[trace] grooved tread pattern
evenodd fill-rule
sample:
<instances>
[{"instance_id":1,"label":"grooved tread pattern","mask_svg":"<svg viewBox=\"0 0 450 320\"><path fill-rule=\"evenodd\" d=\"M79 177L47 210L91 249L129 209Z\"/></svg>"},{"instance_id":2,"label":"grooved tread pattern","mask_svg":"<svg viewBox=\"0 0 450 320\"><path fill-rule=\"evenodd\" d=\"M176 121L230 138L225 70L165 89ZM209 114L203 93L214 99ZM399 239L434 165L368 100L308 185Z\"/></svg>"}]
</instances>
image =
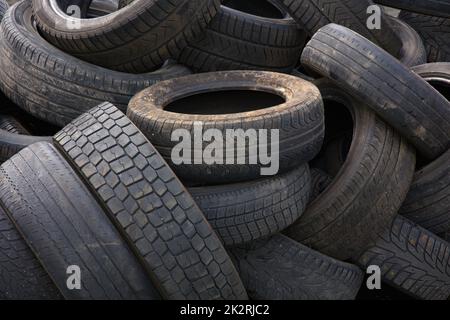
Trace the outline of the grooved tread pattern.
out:
<instances>
[{"instance_id":1,"label":"grooved tread pattern","mask_svg":"<svg viewBox=\"0 0 450 320\"><path fill-rule=\"evenodd\" d=\"M338 86L363 101L414 145L425 156L431 159L435 159L450 148L450 102L419 76L383 50L354 32L342 26L331 24L323 28L315 34L304 50L302 56L302 63L323 75L335 81Z\"/></svg>"},{"instance_id":2,"label":"grooved tread pattern","mask_svg":"<svg viewBox=\"0 0 450 320\"><path fill-rule=\"evenodd\" d=\"M226 246L232 246L237 245L272 235L283 230L299 218L304 211L310 195L310 177L309 168L306 164L286 173L263 179L236 184L220 186L189 188L190 193Z\"/></svg>"},{"instance_id":3,"label":"grooved tread pattern","mask_svg":"<svg viewBox=\"0 0 450 320\"><path fill-rule=\"evenodd\" d=\"M31 7L29 1L23 1L13 6L5 16L0 28L0 88L15 104L36 117L56 125L63 126L83 113L105 101L109 101L116 104L120 109L125 110L130 99L137 92L159 81L188 74L189 70L178 65L170 65L152 73L135 75L117 72L86 63L61 51L47 43L39 34L31 22Z\"/></svg>"},{"instance_id":4,"label":"grooved tread pattern","mask_svg":"<svg viewBox=\"0 0 450 320\"><path fill-rule=\"evenodd\" d=\"M379 266L381 268L383 281L416 298L434 300L447 300L450 296L450 244L430 232L415 224L405 218L398 216L392 224L390 228L380 235L375 245L369 248L358 260L361 267L366 268L371 265Z\"/></svg>"},{"instance_id":5,"label":"grooved tread pattern","mask_svg":"<svg viewBox=\"0 0 450 320\"><path fill-rule=\"evenodd\" d=\"M89 26L75 32L69 28L64 28L67 24L65 20L60 18L53 10L47 8L41 3L49 0L33 0L33 7L37 22L39 28L49 42L69 53L92 63L123 72L140 73L155 69L161 65L166 59L171 58L177 59L182 49L187 46L187 42L202 32L216 14L220 5L220 0L167 0L139 1L112 14L113 18L107 16L97 19L98 24Z\"/></svg>"},{"instance_id":6,"label":"grooved tread pattern","mask_svg":"<svg viewBox=\"0 0 450 320\"><path fill-rule=\"evenodd\" d=\"M277 235L267 240L260 240L246 247L230 249L250 297L257 300L353 300L360 289L363 279L363 273L357 266L335 260L311 249L283 235Z\"/></svg>"},{"instance_id":7,"label":"grooved tread pattern","mask_svg":"<svg viewBox=\"0 0 450 320\"><path fill-rule=\"evenodd\" d=\"M67 299L151 299L157 294L151 282L133 254L82 181L51 143L36 143L23 150L0 167L0 201L9 217L15 224L29 246L63 296ZM81 273L81 290L70 290L67 285L68 276L67 268L74 265L79 266Z\"/></svg>"},{"instance_id":8,"label":"grooved tread pattern","mask_svg":"<svg viewBox=\"0 0 450 320\"><path fill-rule=\"evenodd\" d=\"M450 18L450 2L446 0L374 0L375 3L380 4L391 7L401 9L418 13L427 14L433 16L439 16L446 17Z\"/></svg>"},{"instance_id":9,"label":"grooved tread pattern","mask_svg":"<svg viewBox=\"0 0 450 320\"><path fill-rule=\"evenodd\" d=\"M428 62L450 62L450 18L446 18L433 16L405 11L402 10L399 17L413 27L419 34L424 42L428 56Z\"/></svg>"},{"instance_id":10,"label":"grooved tread pattern","mask_svg":"<svg viewBox=\"0 0 450 320\"><path fill-rule=\"evenodd\" d=\"M55 136L55 142L95 194L109 216L142 260L156 287L164 298L171 299L246 299L246 292L230 258L219 239L189 194L162 158L144 136L123 113L109 103L104 103L75 120Z\"/></svg>"},{"instance_id":11,"label":"grooved tread pattern","mask_svg":"<svg viewBox=\"0 0 450 320\"><path fill-rule=\"evenodd\" d=\"M5 13L8 9L9 7L8 3L4 0L0 0L0 21L2 20Z\"/></svg>"},{"instance_id":12,"label":"grooved tread pattern","mask_svg":"<svg viewBox=\"0 0 450 320\"><path fill-rule=\"evenodd\" d=\"M178 61L197 71L206 72L226 70L242 70L246 69L257 70L266 70L282 72L290 72L298 63L302 49L305 44L306 34L298 28L296 22L290 18L280 19L268 19L242 12L222 6L218 13L209 25L204 33L189 42L189 46L184 49Z\"/></svg>"},{"instance_id":13,"label":"grooved tread pattern","mask_svg":"<svg viewBox=\"0 0 450 320\"><path fill-rule=\"evenodd\" d=\"M381 20L381 29L368 30L367 23L370 16L367 12L368 7L374 4L371 0L276 0L276 2L292 16L302 28L308 32L310 36L314 35L319 29L330 23L335 23L349 28L360 34L371 41L380 45L396 57L401 47L401 42L392 29L388 19L382 13Z\"/></svg>"}]
</instances>

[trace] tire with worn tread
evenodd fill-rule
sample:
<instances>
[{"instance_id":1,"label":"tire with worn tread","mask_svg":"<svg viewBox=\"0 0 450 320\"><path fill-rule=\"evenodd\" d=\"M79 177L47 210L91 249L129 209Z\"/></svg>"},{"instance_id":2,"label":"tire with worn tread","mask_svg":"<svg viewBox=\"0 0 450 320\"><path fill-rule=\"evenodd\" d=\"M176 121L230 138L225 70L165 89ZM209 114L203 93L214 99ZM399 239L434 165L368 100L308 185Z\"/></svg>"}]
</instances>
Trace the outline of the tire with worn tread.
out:
<instances>
[{"instance_id":1,"label":"tire with worn tread","mask_svg":"<svg viewBox=\"0 0 450 320\"><path fill-rule=\"evenodd\" d=\"M0 21L2 20L4 15L8 9L9 7L8 2L7 4L6 0L0 0Z\"/></svg>"},{"instance_id":2,"label":"tire with worn tread","mask_svg":"<svg viewBox=\"0 0 450 320\"><path fill-rule=\"evenodd\" d=\"M44 40L33 26L31 14L31 6L29 1L23 1L14 5L6 14L0 28L0 88L14 103L32 115L56 125L63 126L86 111L105 101L109 101L116 104L121 110L126 110L130 98L137 92L153 84L158 81L189 74L187 68L177 65L167 65L161 69L152 73L136 75L117 72L102 68L82 61L67 54L52 46Z\"/></svg>"},{"instance_id":3,"label":"tire with worn tread","mask_svg":"<svg viewBox=\"0 0 450 320\"><path fill-rule=\"evenodd\" d=\"M439 17L416 13L405 11L401 11L399 18L406 22L418 32L424 42L427 52L428 58L428 62L450 62L450 18Z\"/></svg>"},{"instance_id":4,"label":"tire with worn tread","mask_svg":"<svg viewBox=\"0 0 450 320\"><path fill-rule=\"evenodd\" d=\"M218 13L204 32L193 41L182 52L178 61L197 71L206 72L228 70L265 70L289 73L298 63L301 53L306 41L306 33L300 30L294 20L267 0L245 0L224 1Z\"/></svg>"},{"instance_id":5,"label":"tire with worn tread","mask_svg":"<svg viewBox=\"0 0 450 320\"><path fill-rule=\"evenodd\" d=\"M69 53L81 59L106 68L124 72L139 73L154 70L162 65L169 58L177 59L182 49L187 46L187 42L203 31L218 11L220 4L220 0L136 0L127 6L105 16L94 19L75 19L64 13L58 5L58 0L32 0L33 10L40 31L49 42ZM74 23L79 23L75 29Z\"/></svg>"},{"instance_id":6,"label":"tire with worn tread","mask_svg":"<svg viewBox=\"0 0 450 320\"><path fill-rule=\"evenodd\" d=\"M205 187L197 187L189 189L194 199L226 246L238 245L272 235L283 230L289 226L301 216L305 209L310 196L310 177L309 166L305 164L291 171L273 177L240 183Z\"/></svg>"},{"instance_id":7,"label":"tire with worn tread","mask_svg":"<svg viewBox=\"0 0 450 320\"><path fill-rule=\"evenodd\" d=\"M195 130L201 125L204 133L210 129L218 129L223 137L227 137L227 130L233 130L238 135L238 130L254 130L260 134L266 132L268 142L260 144L271 150L271 157L279 159L279 173L285 172L311 160L320 149L323 140L324 130L323 104L318 90L313 84L293 76L269 72L255 71L225 71L221 72L199 74L162 82L137 94L130 102L127 114L130 118L144 133L171 166L180 178L190 183L216 184L251 180L262 177L262 169L270 165L251 164L249 151L237 158L236 149L242 154L243 147L234 148L234 164L229 164L231 156L221 164L215 161L208 165L203 160L202 164L186 163L174 164L172 155L174 148L180 143L172 140L172 133L178 129L187 130L195 153L202 152L210 144L204 140L201 151L195 141ZM260 98L251 94L268 93L278 101L266 107L266 97ZM195 101L185 102L173 109L166 107L171 103L181 101L186 97L191 98ZM247 139L245 145L246 149L256 147L253 139ZM205 99L205 94L222 94L212 99ZM278 130L279 140L272 140L273 130ZM221 141L223 147L222 152L223 156L227 155L226 142ZM239 100L234 99L237 91Z\"/></svg>"},{"instance_id":8,"label":"tire with worn tread","mask_svg":"<svg viewBox=\"0 0 450 320\"><path fill-rule=\"evenodd\" d=\"M349 153L343 166L330 185L312 202L299 220L286 230L287 235L297 241L325 254L340 260L346 260L357 257L377 239L378 234L386 229L392 222L405 198L412 180L415 168L415 155L414 151L405 140L398 135L393 129L380 119L367 107L326 80L316 81L327 107L326 101L335 102L346 107L353 117L353 138ZM334 108L334 103L329 105Z\"/></svg>"},{"instance_id":9,"label":"tire with worn tread","mask_svg":"<svg viewBox=\"0 0 450 320\"><path fill-rule=\"evenodd\" d=\"M437 16L450 18L450 2L445 0L374 0L374 2L380 4L391 7L413 12L425 14L433 16Z\"/></svg>"},{"instance_id":10,"label":"tire with worn tread","mask_svg":"<svg viewBox=\"0 0 450 320\"><path fill-rule=\"evenodd\" d=\"M382 275L382 281L416 298L431 300L447 300L450 296L450 244L432 233L413 223L404 217L398 216L389 229L382 233L374 246L368 248L366 252L359 257L358 263L364 270L370 265L380 266Z\"/></svg>"},{"instance_id":11,"label":"tire with worn tread","mask_svg":"<svg viewBox=\"0 0 450 320\"><path fill-rule=\"evenodd\" d=\"M58 290L40 263L36 258L14 225L4 211L0 205L0 299L5 300L58 300L62 298Z\"/></svg>"},{"instance_id":12,"label":"tire with worn tread","mask_svg":"<svg viewBox=\"0 0 450 320\"><path fill-rule=\"evenodd\" d=\"M390 21L387 19L383 12L381 12L381 29L368 30L367 23L370 16L367 12L369 6L375 4L370 0L276 0L280 7L287 11L294 20L306 31L312 36L321 28L330 23L336 23L347 27L357 32L371 41L380 45L396 57L401 49L401 42L390 25Z\"/></svg>"},{"instance_id":13,"label":"tire with worn tread","mask_svg":"<svg viewBox=\"0 0 450 320\"><path fill-rule=\"evenodd\" d=\"M406 138L427 158L435 159L450 148L450 102L423 79L386 52L366 39L349 29L335 24L330 24L323 28L313 36L312 40L308 43L302 55L302 63L317 72L331 79L341 88L363 101Z\"/></svg>"},{"instance_id":14,"label":"tire with worn tread","mask_svg":"<svg viewBox=\"0 0 450 320\"><path fill-rule=\"evenodd\" d=\"M276 235L270 239L260 240L243 247L230 249L250 297L256 300L353 300L360 289L363 279L363 273L357 266L335 260L311 249L283 235Z\"/></svg>"},{"instance_id":15,"label":"tire with worn tread","mask_svg":"<svg viewBox=\"0 0 450 320\"><path fill-rule=\"evenodd\" d=\"M16 155L0 167L0 202L9 218L13 221L29 246L65 299L154 299L159 297L148 276L134 255L83 182L52 144L43 142L31 145ZM82 290L72 290L67 286L69 266L79 266L82 277Z\"/></svg>"},{"instance_id":16,"label":"tire with worn tread","mask_svg":"<svg viewBox=\"0 0 450 320\"><path fill-rule=\"evenodd\" d=\"M91 190L110 218L139 257L152 280L155 287L164 299L246 299L247 295L238 274L221 242L190 195L157 151L131 121L113 105L105 103L76 119L55 136L54 142Z\"/></svg>"}]
</instances>

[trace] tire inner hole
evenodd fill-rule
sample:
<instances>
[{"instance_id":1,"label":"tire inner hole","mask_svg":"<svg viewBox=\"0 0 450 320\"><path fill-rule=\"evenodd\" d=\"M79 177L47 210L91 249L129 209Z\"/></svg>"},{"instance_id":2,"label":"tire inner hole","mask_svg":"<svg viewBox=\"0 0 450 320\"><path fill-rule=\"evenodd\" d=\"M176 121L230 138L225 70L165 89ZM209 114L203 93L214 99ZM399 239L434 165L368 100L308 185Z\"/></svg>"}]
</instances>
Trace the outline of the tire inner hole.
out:
<instances>
[{"instance_id":1,"label":"tire inner hole","mask_svg":"<svg viewBox=\"0 0 450 320\"><path fill-rule=\"evenodd\" d=\"M274 19L283 19L285 16L278 8L268 1L266 0L224 0L221 5L240 11L257 16Z\"/></svg>"},{"instance_id":2,"label":"tire inner hole","mask_svg":"<svg viewBox=\"0 0 450 320\"><path fill-rule=\"evenodd\" d=\"M176 100L164 106L164 110L176 113L198 115L214 115L231 114L254 111L273 107L285 103L285 99L277 94L262 91L248 90L226 90L224 91L218 91L196 94Z\"/></svg>"}]
</instances>

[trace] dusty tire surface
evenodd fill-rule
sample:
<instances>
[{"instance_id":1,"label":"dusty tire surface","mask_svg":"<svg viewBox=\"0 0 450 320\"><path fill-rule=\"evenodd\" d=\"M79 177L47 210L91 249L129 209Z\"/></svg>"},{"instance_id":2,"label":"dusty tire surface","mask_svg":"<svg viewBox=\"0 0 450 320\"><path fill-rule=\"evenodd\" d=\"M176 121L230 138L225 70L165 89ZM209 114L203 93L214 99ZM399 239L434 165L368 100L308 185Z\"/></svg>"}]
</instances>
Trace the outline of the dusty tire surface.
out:
<instances>
[{"instance_id":1,"label":"dusty tire surface","mask_svg":"<svg viewBox=\"0 0 450 320\"><path fill-rule=\"evenodd\" d=\"M62 298L56 287L46 272L14 225L0 206L0 299L5 300L58 300Z\"/></svg>"},{"instance_id":2,"label":"dusty tire surface","mask_svg":"<svg viewBox=\"0 0 450 320\"><path fill-rule=\"evenodd\" d=\"M363 279L363 273L357 266L335 260L311 249L283 235L276 235L269 239L256 241L246 247L230 249L250 297L257 300L353 300L360 289Z\"/></svg>"},{"instance_id":3,"label":"dusty tire surface","mask_svg":"<svg viewBox=\"0 0 450 320\"><path fill-rule=\"evenodd\" d=\"M8 3L4 0L0 0L0 21L2 20L5 13L9 7Z\"/></svg>"},{"instance_id":4,"label":"dusty tire surface","mask_svg":"<svg viewBox=\"0 0 450 320\"><path fill-rule=\"evenodd\" d=\"M204 32L189 44L182 52L178 61L197 71L206 72L228 70L265 70L289 73L297 64L306 41L306 33L300 30L294 20L267 0L262 1L252 0L243 2L238 0L224 1L218 13Z\"/></svg>"},{"instance_id":5,"label":"dusty tire surface","mask_svg":"<svg viewBox=\"0 0 450 320\"><path fill-rule=\"evenodd\" d=\"M427 53L423 41L418 33L410 26L405 22L397 18L387 16L387 18L390 22L392 28L402 43L402 47L399 52L398 59L404 64L409 67L411 67L423 64L427 62Z\"/></svg>"},{"instance_id":6,"label":"dusty tire surface","mask_svg":"<svg viewBox=\"0 0 450 320\"><path fill-rule=\"evenodd\" d=\"M403 217L398 216L394 221L389 229L380 234L379 241L358 258L358 263L363 269L371 265L380 266L383 281L396 288L418 299L437 300L447 300L450 296L450 244L433 234Z\"/></svg>"},{"instance_id":7,"label":"dusty tire surface","mask_svg":"<svg viewBox=\"0 0 450 320\"><path fill-rule=\"evenodd\" d=\"M245 299L247 295L235 268L217 236L192 198L164 160L144 136L120 110L108 103L104 103L75 120L54 137L54 142L84 180L115 225L139 257L152 280L155 287L164 299Z\"/></svg>"},{"instance_id":8,"label":"dusty tire surface","mask_svg":"<svg viewBox=\"0 0 450 320\"><path fill-rule=\"evenodd\" d=\"M158 296L150 280L134 255L76 173L50 143L36 143L25 149L0 167L0 202L8 216L15 224L31 249L45 269L65 299L153 299ZM83 276L82 290L70 290L67 285L67 269L74 265L78 265Z\"/></svg>"},{"instance_id":9,"label":"dusty tire surface","mask_svg":"<svg viewBox=\"0 0 450 320\"><path fill-rule=\"evenodd\" d=\"M374 2L380 4L391 7L401 9L408 11L436 16L446 17L450 18L450 4L448 1L434 0L374 0Z\"/></svg>"},{"instance_id":10,"label":"dusty tire surface","mask_svg":"<svg viewBox=\"0 0 450 320\"><path fill-rule=\"evenodd\" d=\"M291 17L296 20L299 25L312 36L321 28L330 23L336 23L348 27L371 41L380 45L396 57L401 49L401 43L391 26L389 21L383 13L381 16L381 30L369 30L367 27L367 21L369 17L367 10L369 6L373 5L372 0L300 0L296 1L288 0L275 0L279 5L290 14Z\"/></svg>"},{"instance_id":11,"label":"dusty tire surface","mask_svg":"<svg viewBox=\"0 0 450 320\"><path fill-rule=\"evenodd\" d=\"M416 13L405 11L401 11L399 18L406 22L418 32L424 42L427 52L428 58L428 62L450 62L450 18L439 17Z\"/></svg>"},{"instance_id":12,"label":"dusty tire surface","mask_svg":"<svg viewBox=\"0 0 450 320\"><path fill-rule=\"evenodd\" d=\"M335 24L330 24L323 28L315 34L304 50L302 56L302 63L317 72L331 79L341 88L363 101L382 118L406 138L425 156L431 159L435 159L450 148L450 103L423 79L386 52L349 29Z\"/></svg>"},{"instance_id":13,"label":"dusty tire surface","mask_svg":"<svg viewBox=\"0 0 450 320\"><path fill-rule=\"evenodd\" d=\"M311 188L309 167L305 164L289 172L264 179L224 185L204 187L189 188L190 193L226 246L233 246L255 240L272 235L283 230L299 218L304 211L309 200Z\"/></svg>"},{"instance_id":14,"label":"dusty tire surface","mask_svg":"<svg viewBox=\"0 0 450 320\"><path fill-rule=\"evenodd\" d=\"M177 58L181 50L186 46L188 41L204 30L216 13L220 5L220 0L158 0L152 1L136 0L128 6L103 17L92 19L75 20L64 13L57 4L57 0L34 0L33 9L40 31L49 42L69 53L89 62L114 70L135 73L140 73L154 70L159 67L169 58ZM71 21L80 23L74 31Z\"/></svg>"},{"instance_id":15,"label":"dusty tire surface","mask_svg":"<svg viewBox=\"0 0 450 320\"><path fill-rule=\"evenodd\" d=\"M32 25L31 10L30 2L24 1L14 5L7 13L0 28L0 83L0 87L7 97L24 110L36 117L56 125L63 126L83 113L105 101L109 101L116 104L120 109L125 110L130 99L135 93L153 84L158 81L184 75L190 73L187 69L178 65L168 65L159 70L152 73L136 75L112 71L84 62L65 53L47 43Z\"/></svg>"},{"instance_id":16,"label":"dusty tire surface","mask_svg":"<svg viewBox=\"0 0 450 320\"><path fill-rule=\"evenodd\" d=\"M367 107L333 85L328 81L318 81L317 84L325 101L335 101L346 107L353 116L353 140L348 154L343 166L331 183L308 207L303 215L290 227L284 232L291 238L316 250L340 260L347 260L358 256L377 239L378 233L386 229L392 222L405 198L412 180L415 168L415 155L414 151L405 140L398 135L393 129L380 119Z\"/></svg>"},{"instance_id":17,"label":"dusty tire surface","mask_svg":"<svg viewBox=\"0 0 450 320\"><path fill-rule=\"evenodd\" d=\"M194 131L197 124L201 124L204 133L209 129L218 129L225 138L228 130L267 130L268 141L258 140L272 152L272 157L279 159L279 173L285 172L312 159L320 149L324 135L323 106L318 89L313 84L292 76L277 73L253 71L226 71L222 72L200 74L171 80L154 86L139 93L130 102L127 114L155 146L181 179L192 182L201 182L205 184L215 184L249 180L260 178L264 167L261 163L251 164L248 153L237 158L237 151L243 151L242 147L235 148L233 164L221 164L214 161L212 165L200 164L188 164L184 161L175 165L172 160L172 152L179 142L171 140L174 130L185 129L194 142ZM223 94L211 103L211 99L201 100L182 100L186 96L196 99L204 99L205 94ZM210 144L204 141L200 151L197 144L192 144L194 152L201 152ZM270 94L269 98L277 100L272 104L265 106L267 96L260 98L259 94ZM278 130L279 138L278 143L272 136L272 129ZM246 142L247 150L255 146L254 141ZM179 103L173 109L166 107L169 102ZM222 154L227 155L225 145ZM244 160L244 165L237 163Z\"/></svg>"}]
</instances>

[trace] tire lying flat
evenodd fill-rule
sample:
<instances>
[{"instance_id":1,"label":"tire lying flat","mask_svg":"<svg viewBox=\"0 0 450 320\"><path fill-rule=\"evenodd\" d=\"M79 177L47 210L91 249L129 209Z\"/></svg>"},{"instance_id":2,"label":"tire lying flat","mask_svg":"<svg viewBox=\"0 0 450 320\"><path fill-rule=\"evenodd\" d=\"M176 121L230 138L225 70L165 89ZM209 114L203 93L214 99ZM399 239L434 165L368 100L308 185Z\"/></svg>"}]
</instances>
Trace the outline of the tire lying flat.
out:
<instances>
[{"instance_id":1,"label":"tire lying flat","mask_svg":"<svg viewBox=\"0 0 450 320\"><path fill-rule=\"evenodd\" d=\"M363 101L388 123L392 126L406 138L425 156L431 159L435 159L450 148L450 102L419 76L386 52L361 36L345 27L331 24L323 28L315 34L304 50L302 56L302 63L308 67L334 81L341 89L346 91Z\"/></svg>"},{"instance_id":2,"label":"tire lying flat","mask_svg":"<svg viewBox=\"0 0 450 320\"><path fill-rule=\"evenodd\" d=\"M193 41L182 52L178 61L197 71L206 72L228 70L265 70L289 73L297 64L306 40L306 33L300 30L295 21L273 5L270 0L259 1L249 0L243 2L239 0L224 1L218 13L204 32ZM241 10L240 6L245 6Z\"/></svg>"},{"instance_id":3,"label":"tire lying flat","mask_svg":"<svg viewBox=\"0 0 450 320\"><path fill-rule=\"evenodd\" d=\"M250 297L257 300L353 300L361 287L363 277L363 273L357 266L338 261L314 251L307 247L283 235L277 235L269 239L257 241L245 247L230 249Z\"/></svg>"},{"instance_id":4,"label":"tire lying flat","mask_svg":"<svg viewBox=\"0 0 450 320\"><path fill-rule=\"evenodd\" d=\"M410 12L406 11L401 11L399 18L403 20L415 29L419 34L424 42L427 52L428 58L428 62L450 62L450 18L445 18Z\"/></svg>"},{"instance_id":5,"label":"tire lying flat","mask_svg":"<svg viewBox=\"0 0 450 320\"><path fill-rule=\"evenodd\" d=\"M224 164L231 159L222 159L223 165L216 161L212 164L194 164L194 159L189 159L192 164L174 164L172 154L174 149L180 142L171 140L173 132L178 129L186 129L194 153L202 152L195 142L196 125L201 124L204 133L209 129L218 129L223 137L227 137L227 130L243 130L252 129L259 133L263 130L268 133L268 142L264 143L260 138L261 145L267 145L267 149L272 151L272 158L279 156L279 173L285 172L311 160L320 149L324 136L323 106L318 89L313 84L292 76L277 73L253 71L227 71L222 72L199 74L166 81L145 90L136 95L130 103L127 113L130 118L144 133L171 166L180 178L186 181L215 185L221 183L252 180L262 177L261 169L267 167L259 163L251 165L249 151L238 159L235 151L234 164ZM204 100L182 104L175 109L170 109L166 106L171 102L182 101L185 96ZM272 105L265 107L266 100L252 95L269 93L271 99L276 97L276 102ZM203 99L205 94L223 94L211 104L210 99ZM272 129L279 131L279 141L271 140ZM226 144L222 142L222 155L227 155ZM256 147L254 142L246 142L246 148ZM205 148L210 144L204 140L201 148ZM236 90L240 95L238 100L234 98ZM249 104L241 108L241 101ZM238 164L241 160L246 164ZM244 149L239 146L238 151Z\"/></svg>"},{"instance_id":6,"label":"tire lying flat","mask_svg":"<svg viewBox=\"0 0 450 320\"><path fill-rule=\"evenodd\" d=\"M164 299L246 299L247 295L238 274L221 242L187 191L154 148L143 135L122 112L109 103L104 103L75 120L54 137L54 142L89 187L109 217L136 253L150 276L155 287Z\"/></svg>"},{"instance_id":7,"label":"tire lying flat","mask_svg":"<svg viewBox=\"0 0 450 320\"><path fill-rule=\"evenodd\" d=\"M414 151L405 140L398 135L393 129L380 119L368 108L329 82L324 80L316 82L321 92L327 112L327 101L339 103L349 110L353 118L353 139L350 149L343 166L333 181L308 207L303 216L285 231L287 235L297 241L325 254L341 260L346 260L357 257L378 238L378 234L386 229L392 222L405 198L412 180L415 168L415 155ZM335 106L331 103L330 108Z\"/></svg>"},{"instance_id":8,"label":"tire lying flat","mask_svg":"<svg viewBox=\"0 0 450 320\"><path fill-rule=\"evenodd\" d=\"M396 57L401 49L401 43L390 25L389 21L383 13L381 16L381 29L370 30L367 26L368 19L370 15L367 12L368 8L374 3L370 0L299 0L295 1L289 0L276 0L277 3L306 31L312 36L321 28L330 23L336 23L347 27L357 32L371 41L380 45Z\"/></svg>"},{"instance_id":9,"label":"tire lying flat","mask_svg":"<svg viewBox=\"0 0 450 320\"><path fill-rule=\"evenodd\" d=\"M146 273L94 198L75 172L50 143L36 143L25 149L0 167L0 202L8 216L15 223L25 240L65 299L156 299L158 295ZM82 277L82 290L70 290L67 284L69 266L79 266Z\"/></svg>"},{"instance_id":10,"label":"tire lying flat","mask_svg":"<svg viewBox=\"0 0 450 320\"><path fill-rule=\"evenodd\" d=\"M33 11L40 31L49 42L69 53L97 65L120 71L135 73L140 73L154 70L159 67L169 58L177 58L181 50L186 46L188 41L204 30L216 13L220 5L220 0L159 0L149 1L137 0L120 10L95 19L75 19L65 14L57 4L58 0L33 0Z\"/></svg>"},{"instance_id":11,"label":"tire lying flat","mask_svg":"<svg viewBox=\"0 0 450 320\"><path fill-rule=\"evenodd\" d=\"M306 164L286 173L264 179L232 184L215 186L190 188L190 192L210 223L221 238L225 245L234 246L272 235L283 230L289 226L301 216L305 209L310 197L310 175L309 168Z\"/></svg>"},{"instance_id":12,"label":"tire lying flat","mask_svg":"<svg viewBox=\"0 0 450 320\"><path fill-rule=\"evenodd\" d=\"M56 125L63 126L86 111L105 101L111 101L124 111L130 99L135 93L153 84L158 81L184 75L190 73L186 68L176 65L167 65L160 70L152 73L136 75L116 72L86 63L65 53L54 47L41 37L32 24L32 14L30 1L23 1L13 6L6 14L0 29L0 82L0 89L17 105L34 116Z\"/></svg>"},{"instance_id":13,"label":"tire lying flat","mask_svg":"<svg viewBox=\"0 0 450 320\"><path fill-rule=\"evenodd\" d=\"M416 225L404 217L398 216L394 221L389 229L381 234L379 240L358 259L360 265L363 269L371 265L379 266L382 273L382 280L386 283L416 298L432 300L447 300L450 296L450 244L428 231Z\"/></svg>"}]
</instances>

